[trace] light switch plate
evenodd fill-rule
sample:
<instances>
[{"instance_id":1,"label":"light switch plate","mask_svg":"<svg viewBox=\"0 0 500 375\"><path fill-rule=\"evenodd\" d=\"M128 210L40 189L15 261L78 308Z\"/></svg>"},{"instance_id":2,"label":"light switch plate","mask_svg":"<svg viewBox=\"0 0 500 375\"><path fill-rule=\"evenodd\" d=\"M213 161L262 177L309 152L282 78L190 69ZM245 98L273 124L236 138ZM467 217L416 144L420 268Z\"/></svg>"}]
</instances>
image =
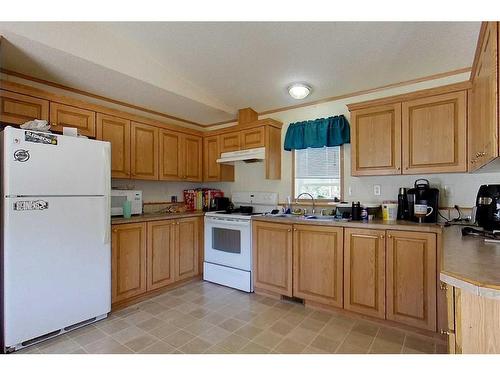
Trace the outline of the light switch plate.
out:
<instances>
[{"instance_id":1,"label":"light switch plate","mask_svg":"<svg viewBox=\"0 0 500 375\"><path fill-rule=\"evenodd\" d=\"M375 184L377 185L373 185L373 192L375 196L380 196L381 194L381 185Z\"/></svg>"}]
</instances>

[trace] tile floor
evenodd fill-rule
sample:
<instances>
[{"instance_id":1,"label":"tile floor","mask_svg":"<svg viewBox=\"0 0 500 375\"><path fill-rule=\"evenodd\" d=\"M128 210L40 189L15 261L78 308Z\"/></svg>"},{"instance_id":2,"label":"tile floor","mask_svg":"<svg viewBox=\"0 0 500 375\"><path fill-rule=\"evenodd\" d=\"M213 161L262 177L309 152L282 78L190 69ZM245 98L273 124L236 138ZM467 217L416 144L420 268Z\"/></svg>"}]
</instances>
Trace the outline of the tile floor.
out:
<instances>
[{"instance_id":1,"label":"tile floor","mask_svg":"<svg viewBox=\"0 0 500 375\"><path fill-rule=\"evenodd\" d=\"M36 353L192 353L416 353L446 353L446 345L433 339L359 319L352 318L339 313L328 313L307 308L299 304L276 300L254 294L249 294L213 284L199 281L167 292L154 298L111 314L109 318L17 352L21 354Z\"/></svg>"}]
</instances>

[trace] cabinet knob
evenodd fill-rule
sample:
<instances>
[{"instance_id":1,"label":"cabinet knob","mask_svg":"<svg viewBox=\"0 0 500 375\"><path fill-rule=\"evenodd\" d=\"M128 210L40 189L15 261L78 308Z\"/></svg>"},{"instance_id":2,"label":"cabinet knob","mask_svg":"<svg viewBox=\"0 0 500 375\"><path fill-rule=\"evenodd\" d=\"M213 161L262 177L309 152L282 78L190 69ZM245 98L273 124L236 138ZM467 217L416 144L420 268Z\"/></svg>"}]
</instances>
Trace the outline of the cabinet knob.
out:
<instances>
[{"instance_id":1,"label":"cabinet knob","mask_svg":"<svg viewBox=\"0 0 500 375\"><path fill-rule=\"evenodd\" d=\"M392 236L390 235L387 236L388 238L392 238Z\"/></svg>"},{"instance_id":2,"label":"cabinet knob","mask_svg":"<svg viewBox=\"0 0 500 375\"><path fill-rule=\"evenodd\" d=\"M51 125L51 126L55 126L58 124L56 122L52 122Z\"/></svg>"},{"instance_id":3,"label":"cabinet knob","mask_svg":"<svg viewBox=\"0 0 500 375\"><path fill-rule=\"evenodd\" d=\"M400 170L402 168L398 167L397 166L397 170Z\"/></svg>"},{"instance_id":4,"label":"cabinet knob","mask_svg":"<svg viewBox=\"0 0 500 375\"><path fill-rule=\"evenodd\" d=\"M179 225L179 222L177 220L176 224Z\"/></svg>"},{"instance_id":5,"label":"cabinet knob","mask_svg":"<svg viewBox=\"0 0 500 375\"><path fill-rule=\"evenodd\" d=\"M295 228L292 230L297 231L297 229Z\"/></svg>"},{"instance_id":6,"label":"cabinet knob","mask_svg":"<svg viewBox=\"0 0 500 375\"><path fill-rule=\"evenodd\" d=\"M383 239L384 237L384 235L380 235L380 238Z\"/></svg>"},{"instance_id":7,"label":"cabinet knob","mask_svg":"<svg viewBox=\"0 0 500 375\"><path fill-rule=\"evenodd\" d=\"M112 232L115 233L117 232L117 229L113 229Z\"/></svg>"},{"instance_id":8,"label":"cabinet knob","mask_svg":"<svg viewBox=\"0 0 500 375\"><path fill-rule=\"evenodd\" d=\"M291 232L291 229L288 229L287 232Z\"/></svg>"}]
</instances>

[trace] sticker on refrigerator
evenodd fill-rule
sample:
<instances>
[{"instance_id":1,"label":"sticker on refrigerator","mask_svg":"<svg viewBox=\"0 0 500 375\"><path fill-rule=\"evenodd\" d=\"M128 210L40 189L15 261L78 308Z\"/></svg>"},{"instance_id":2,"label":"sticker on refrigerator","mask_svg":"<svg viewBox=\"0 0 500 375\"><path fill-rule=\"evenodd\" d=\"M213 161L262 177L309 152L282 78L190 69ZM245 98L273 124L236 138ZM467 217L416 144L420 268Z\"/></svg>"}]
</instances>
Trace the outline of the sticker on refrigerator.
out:
<instances>
[{"instance_id":1,"label":"sticker on refrigerator","mask_svg":"<svg viewBox=\"0 0 500 375\"><path fill-rule=\"evenodd\" d=\"M25 131L25 141L30 142L46 144L53 145L57 145L57 136L53 134L43 134L29 131Z\"/></svg>"},{"instance_id":2,"label":"sticker on refrigerator","mask_svg":"<svg viewBox=\"0 0 500 375\"><path fill-rule=\"evenodd\" d=\"M35 200L33 201L18 201L14 203L14 211L20 211L39 210L43 210L48 209L48 203L47 201L39 200Z\"/></svg>"},{"instance_id":3,"label":"sticker on refrigerator","mask_svg":"<svg viewBox=\"0 0 500 375\"><path fill-rule=\"evenodd\" d=\"M14 159L17 161L21 162L25 162L29 160L30 157L29 150L19 149L14 152Z\"/></svg>"}]
</instances>

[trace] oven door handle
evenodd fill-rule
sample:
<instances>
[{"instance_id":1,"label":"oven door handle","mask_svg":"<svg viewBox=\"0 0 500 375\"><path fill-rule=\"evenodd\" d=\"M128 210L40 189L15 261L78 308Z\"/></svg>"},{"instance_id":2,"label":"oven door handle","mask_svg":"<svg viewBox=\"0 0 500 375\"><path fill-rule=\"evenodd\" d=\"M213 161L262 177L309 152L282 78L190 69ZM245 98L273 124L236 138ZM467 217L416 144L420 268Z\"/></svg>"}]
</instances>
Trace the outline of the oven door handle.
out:
<instances>
[{"instance_id":1,"label":"oven door handle","mask_svg":"<svg viewBox=\"0 0 500 375\"><path fill-rule=\"evenodd\" d=\"M231 219L229 218L227 219L211 217L210 218L206 217L205 218L205 222L208 223L215 225L222 225L226 224L227 225L243 227L250 226L251 222L248 220Z\"/></svg>"}]
</instances>

